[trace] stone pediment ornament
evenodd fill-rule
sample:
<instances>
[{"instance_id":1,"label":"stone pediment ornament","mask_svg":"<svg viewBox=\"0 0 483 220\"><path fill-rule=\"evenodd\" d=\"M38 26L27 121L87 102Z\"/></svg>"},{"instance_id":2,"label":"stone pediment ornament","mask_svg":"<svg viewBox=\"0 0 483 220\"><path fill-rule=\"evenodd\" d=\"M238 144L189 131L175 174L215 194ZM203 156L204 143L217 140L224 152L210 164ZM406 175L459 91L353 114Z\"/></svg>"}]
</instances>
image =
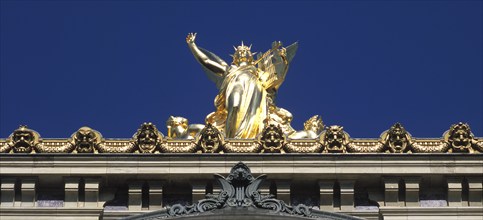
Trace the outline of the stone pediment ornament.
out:
<instances>
[{"instance_id":1,"label":"stone pediment ornament","mask_svg":"<svg viewBox=\"0 0 483 220\"><path fill-rule=\"evenodd\" d=\"M248 166L239 161L231 170L230 174L226 177L218 174L214 174L215 179L219 182L222 187L221 191L218 195L207 194L205 199L200 200L191 205L185 205L177 204L162 210L125 218L132 220L145 219L164 219L168 218L185 219L222 219L233 215L234 219L297 219L304 219L308 218L315 219L361 219L356 217L335 213L314 210L303 204L292 206L288 205L281 200L276 199L273 195L261 195L259 189L260 185L267 176L263 174L257 177L253 176Z\"/></svg>"}]
</instances>

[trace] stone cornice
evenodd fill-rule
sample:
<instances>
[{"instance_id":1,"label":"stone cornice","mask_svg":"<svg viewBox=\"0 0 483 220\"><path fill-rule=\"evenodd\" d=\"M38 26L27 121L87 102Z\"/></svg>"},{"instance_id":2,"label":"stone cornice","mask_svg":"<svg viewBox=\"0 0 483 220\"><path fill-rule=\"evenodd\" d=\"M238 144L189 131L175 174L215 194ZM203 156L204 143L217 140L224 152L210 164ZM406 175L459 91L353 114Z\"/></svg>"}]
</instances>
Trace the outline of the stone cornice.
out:
<instances>
[{"instance_id":1,"label":"stone cornice","mask_svg":"<svg viewBox=\"0 0 483 220\"><path fill-rule=\"evenodd\" d=\"M131 173L142 174L194 174L211 175L214 170L221 173L228 173L231 165L242 160L251 166L253 173L302 174L325 175L329 174L346 175L370 174L387 175L397 173L401 175L424 174L483 174L483 154L388 154L313 154L98 154L94 155L90 154L73 155L69 154L0 154L0 173L7 175L40 175L44 173L63 175L94 175L127 174Z\"/></svg>"}]
</instances>

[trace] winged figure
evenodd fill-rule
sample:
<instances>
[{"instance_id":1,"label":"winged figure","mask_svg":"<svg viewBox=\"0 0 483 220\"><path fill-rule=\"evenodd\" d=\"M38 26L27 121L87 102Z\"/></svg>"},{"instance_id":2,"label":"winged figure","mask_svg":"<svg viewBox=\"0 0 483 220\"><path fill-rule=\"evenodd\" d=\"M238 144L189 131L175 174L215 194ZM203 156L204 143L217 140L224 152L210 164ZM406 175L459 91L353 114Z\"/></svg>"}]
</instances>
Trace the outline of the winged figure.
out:
<instances>
[{"instance_id":1,"label":"winged figure","mask_svg":"<svg viewBox=\"0 0 483 220\"><path fill-rule=\"evenodd\" d=\"M206 122L210 123L223 132L227 138L240 138L249 139L254 138L269 124L280 125L285 134L289 135L295 132L290 123L293 117L290 112L282 108L276 106L275 101L278 89L285 79L289 65L295 54L298 47L297 42L287 47L283 47L281 42L277 41L272 44L272 48L263 54L259 53L256 60L254 58L255 53L251 53L251 46L247 46L243 44L235 48L235 52L232 56L233 60L230 65L216 55L200 47L195 44L196 34L191 33L187 36L186 40L190 49L197 60L201 64L209 79L214 82L219 91L215 99L215 104L216 110L207 116Z\"/></svg>"}]
</instances>

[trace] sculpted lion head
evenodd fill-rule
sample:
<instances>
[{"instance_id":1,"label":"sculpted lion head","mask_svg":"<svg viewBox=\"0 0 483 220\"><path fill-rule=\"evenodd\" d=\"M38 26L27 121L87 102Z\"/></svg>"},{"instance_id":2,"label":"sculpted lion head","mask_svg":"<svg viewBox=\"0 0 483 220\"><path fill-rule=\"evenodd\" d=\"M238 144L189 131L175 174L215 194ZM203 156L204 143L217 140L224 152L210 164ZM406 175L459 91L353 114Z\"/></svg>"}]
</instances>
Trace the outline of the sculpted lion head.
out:
<instances>
[{"instance_id":1,"label":"sculpted lion head","mask_svg":"<svg viewBox=\"0 0 483 220\"><path fill-rule=\"evenodd\" d=\"M337 152L339 153L346 152L346 146L349 142L349 135L344 131L342 126L334 125L329 127L328 127L325 132L321 134L321 143L325 146L325 150L323 151L332 152Z\"/></svg>"},{"instance_id":2,"label":"sculpted lion head","mask_svg":"<svg viewBox=\"0 0 483 220\"><path fill-rule=\"evenodd\" d=\"M201 146L201 149L203 153L213 153L218 152L221 150L220 148L223 143L223 138L221 134L212 124L208 123L207 124L200 132L199 146Z\"/></svg>"},{"instance_id":3,"label":"sculpted lion head","mask_svg":"<svg viewBox=\"0 0 483 220\"><path fill-rule=\"evenodd\" d=\"M467 152L471 150L471 147L474 136L472 133L469 125L465 123L460 122L457 124L453 124L450 128L448 132L444 135L447 142L448 142L455 152Z\"/></svg>"},{"instance_id":4,"label":"sculpted lion head","mask_svg":"<svg viewBox=\"0 0 483 220\"><path fill-rule=\"evenodd\" d=\"M263 131L261 136L260 136L259 140L262 145L264 152L282 152L282 148L285 143L285 139L286 139L280 126L276 126L272 124L268 125Z\"/></svg>"},{"instance_id":5,"label":"sculpted lion head","mask_svg":"<svg viewBox=\"0 0 483 220\"><path fill-rule=\"evenodd\" d=\"M388 130L381 135L382 136L383 144L387 147L388 151L395 153L399 153L406 152L409 150L408 146L410 145L411 137L410 135L400 123L396 123Z\"/></svg>"},{"instance_id":6,"label":"sculpted lion head","mask_svg":"<svg viewBox=\"0 0 483 220\"><path fill-rule=\"evenodd\" d=\"M39 143L39 139L40 135L36 132L30 129L29 130L27 126L23 125L22 125L12 133L10 137L11 137L11 142L10 144L14 153L28 153L32 152L35 146Z\"/></svg>"},{"instance_id":7,"label":"sculpted lion head","mask_svg":"<svg viewBox=\"0 0 483 220\"><path fill-rule=\"evenodd\" d=\"M156 149L159 144L161 144L162 140L162 134L159 132L154 124L144 122L138 130L134 135L133 137L134 141L138 148L141 153L153 153Z\"/></svg>"},{"instance_id":8,"label":"sculpted lion head","mask_svg":"<svg viewBox=\"0 0 483 220\"><path fill-rule=\"evenodd\" d=\"M79 153L91 153L95 152L97 146L100 142L102 137L99 132L96 131L88 127L81 127L78 131L73 134L72 137L73 145L75 146L75 150Z\"/></svg>"}]
</instances>

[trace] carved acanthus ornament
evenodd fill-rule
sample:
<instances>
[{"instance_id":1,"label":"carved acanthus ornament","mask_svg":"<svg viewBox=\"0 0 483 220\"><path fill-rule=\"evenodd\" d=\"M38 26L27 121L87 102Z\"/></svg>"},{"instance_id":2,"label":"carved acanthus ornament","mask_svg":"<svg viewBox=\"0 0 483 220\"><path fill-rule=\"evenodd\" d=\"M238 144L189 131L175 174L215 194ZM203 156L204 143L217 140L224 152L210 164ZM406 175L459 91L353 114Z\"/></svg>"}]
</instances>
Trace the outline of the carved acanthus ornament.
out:
<instances>
[{"instance_id":1,"label":"carved acanthus ornament","mask_svg":"<svg viewBox=\"0 0 483 220\"><path fill-rule=\"evenodd\" d=\"M297 216L318 219L359 219L359 218L346 215L315 210L303 204L292 206L287 205L284 201L276 199L274 195L262 195L258 189L267 176L263 174L257 177L253 176L248 166L240 162L231 169L230 173L227 177L217 174L213 175L222 188L220 194L207 194L205 199L200 200L190 205L175 204L175 205L166 207L166 209L137 216L129 217L125 219L142 219L146 220L153 219L158 219L173 218L185 216L195 216L205 214L211 211L234 208L249 208L269 210L271 214L289 216Z\"/></svg>"}]
</instances>

